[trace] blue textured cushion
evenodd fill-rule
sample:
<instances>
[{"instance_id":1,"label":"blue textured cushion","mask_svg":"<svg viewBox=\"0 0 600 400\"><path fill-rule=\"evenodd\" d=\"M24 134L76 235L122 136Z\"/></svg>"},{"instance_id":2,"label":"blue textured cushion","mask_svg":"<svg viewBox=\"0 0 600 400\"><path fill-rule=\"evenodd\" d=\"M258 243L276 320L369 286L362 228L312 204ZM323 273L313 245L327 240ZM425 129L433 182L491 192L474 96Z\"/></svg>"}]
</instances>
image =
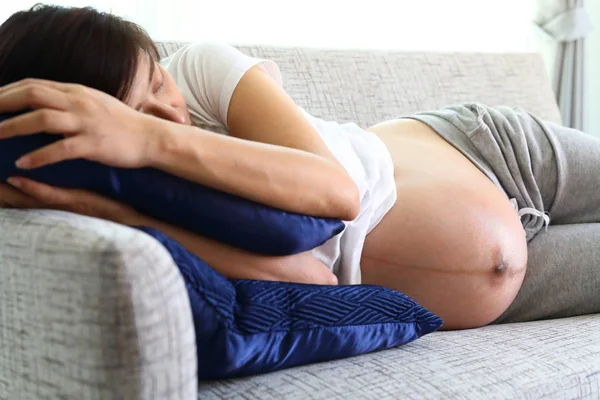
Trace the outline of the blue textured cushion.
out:
<instances>
[{"instance_id":1,"label":"blue textured cushion","mask_svg":"<svg viewBox=\"0 0 600 400\"><path fill-rule=\"evenodd\" d=\"M195 328L198 353L198 375L200 379L222 379L264 373L299 365L348 357L405 344L438 329L443 321L402 293L382 287L364 285L342 286L326 286L247 280L228 280L196 256L188 252L178 243L159 231L151 228L137 227L158 240L170 253L184 278L191 304Z\"/></svg>"},{"instance_id":2,"label":"blue textured cushion","mask_svg":"<svg viewBox=\"0 0 600 400\"><path fill-rule=\"evenodd\" d=\"M155 169L148 168L134 169L115 168L81 159L67 161L32 170L19 170L13 163L22 155L62 138L60 135L37 134L28 136L0 140L0 182L11 176L19 175L60 187L87 189L115 199L132 206L141 212L199 234L257 253L276 255L290 255L313 249L342 231L344 225L339 219L321 218L286 212L200 185ZM0 121L9 117L0 115Z\"/></svg>"}]
</instances>

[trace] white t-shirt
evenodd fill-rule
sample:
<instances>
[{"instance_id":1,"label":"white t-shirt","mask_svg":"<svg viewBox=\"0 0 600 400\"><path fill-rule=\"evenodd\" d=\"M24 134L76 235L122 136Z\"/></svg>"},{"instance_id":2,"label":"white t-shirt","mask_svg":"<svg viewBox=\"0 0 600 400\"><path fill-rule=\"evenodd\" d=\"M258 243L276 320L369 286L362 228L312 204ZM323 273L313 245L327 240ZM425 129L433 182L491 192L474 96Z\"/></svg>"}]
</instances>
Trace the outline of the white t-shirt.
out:
<instances>
[{"instance_id":1,"label":"white t-shirt","mask_svg":"<svg viewBox=\"0 0 600 400\"><path fill-rule=\"evenodd\" d=\"M381 140L374 134L366 131L351 123L342 124L317 118L302 110L305 116L320 135L332 153L346 169L356 183L360 193L360 211L358 217L352 221L345 222L345 227L343 231L312 251L315 257L327 265L338 278L339 284L357 284L361 283L360 260L365 237L381 220L396 201L396 189L393 174L393 165L389 152ZM249 57L233 47L223 43L208 42L189 45L179 50L171 56L161 61L162 66L171 74L185 99L194 125L215 133L228 134L227 115L230 101L235 88L242 77L251 67L258 65L281 85L282 81L280 69L273 61Z\"/></svg>"}]
</instances>

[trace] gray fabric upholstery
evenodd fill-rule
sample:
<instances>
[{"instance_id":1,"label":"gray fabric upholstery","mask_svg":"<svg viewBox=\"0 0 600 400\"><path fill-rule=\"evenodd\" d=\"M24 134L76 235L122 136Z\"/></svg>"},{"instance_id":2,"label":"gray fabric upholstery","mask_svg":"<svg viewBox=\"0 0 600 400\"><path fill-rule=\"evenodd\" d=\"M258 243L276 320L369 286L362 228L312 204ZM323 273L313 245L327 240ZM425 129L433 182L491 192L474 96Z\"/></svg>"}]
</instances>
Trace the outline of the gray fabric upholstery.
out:
<instances>
[{"instance_id":1,"label":"gray fabric upholstery","mask_svg":"<svg viewBox=\"0 0 600 400\"><path fill-rule=\"evenodd\" d=\"M526 53L504 54L445 53L417 53L413 52L329 50L262 46L236 46L244 52L253 56L271 59L278 63L282 71L285 89L298 104L317 117L343 122L350 121L364 127L401 115L437 108L455 103L475 101L490 105L505 105L522 107L547 120L560 122L560 115L540 55ZM159 50L163 58L184 44L172 42L160 43Z\"/></svg>"},{"instance_id":2,"label":"gray fabric upholstery","mask_svg":"<svg viewBox=\"0 0 600 400\"><path fill-rule=\"evenodd\" d=\"M158 242L143 233L113 223L56 211L24 211L0 209L0 399L194 399L197 395L195 345L189 304L183 283L170 256ZM423 338L407 346L361 357L295 368L268 375L223 382L203 383L199 388L199 399L365 399L598 398L600 394L600 318L594 316L535 323L502 325L464 332L438 333ZM259 46L239 46L245 53L274 59L282 68L285 87L298 104L319 117L368 125L396 116L465 101L477 101L493 105L503 104L523 107L546 119L559 122L559 114L539 56L531 54L471 54L411 53L376 51L337 51ZM181 43L158 43L162 56L175 50Z\"/></svg>"},{"instance_id":3,"label":"gray fabric upholstery","mask_svg":"<svg viewBox=\"0 0 600 400\"><path fill-rule=\"evenodd\" d=\"M227 399L260 400L356 399L365 400L397 400L532 399L600 399L600 319L596 315L566 319L494 326L465 331L433 333L407 345L394 349L353 358L295 368L266 375L223 382L200 384L199 399L206 400Z\"/></svg>"},{"instance_id":4,"label":"gray fabric upholstery","mask_svg":"<svg viewBox=\"0 0 600 400\"><path fill-rule=\"evenodd\" d=\"M63 212L44 210L29 211L0 209L0 399L14 400L71 399L193 399L197 393L195 340L188 297L181 276L167 251L150 236L136 230L106 221Z\"/></svg>"}]
</instances>

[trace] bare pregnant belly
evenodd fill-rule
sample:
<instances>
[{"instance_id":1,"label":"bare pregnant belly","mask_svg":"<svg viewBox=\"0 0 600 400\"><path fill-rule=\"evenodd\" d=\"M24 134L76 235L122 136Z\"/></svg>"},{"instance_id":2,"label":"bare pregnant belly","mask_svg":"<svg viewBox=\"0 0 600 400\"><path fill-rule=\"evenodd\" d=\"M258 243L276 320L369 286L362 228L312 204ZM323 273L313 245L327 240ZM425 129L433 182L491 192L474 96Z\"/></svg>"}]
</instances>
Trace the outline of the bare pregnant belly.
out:
<instances>
[{"instance_id":1,"label":"bare pregnant belly","mask_svg":"<svg viewBox=\"0 0 600 400\"><path fill-rule=\"evenodd\" d=\"M361 261L362 283L383 285L403 292L443 318L445 329L469 328L484 325L496 319L511 303L519 290L524 276L527 254L525 235L518 216L502 192L471 162L426 125L414 120L396 120L377 125L369 129L380 137L388 147L395 165L395 178L398 196L396 203L379 225L367 236Z\"/></svg>"}]
</instances>

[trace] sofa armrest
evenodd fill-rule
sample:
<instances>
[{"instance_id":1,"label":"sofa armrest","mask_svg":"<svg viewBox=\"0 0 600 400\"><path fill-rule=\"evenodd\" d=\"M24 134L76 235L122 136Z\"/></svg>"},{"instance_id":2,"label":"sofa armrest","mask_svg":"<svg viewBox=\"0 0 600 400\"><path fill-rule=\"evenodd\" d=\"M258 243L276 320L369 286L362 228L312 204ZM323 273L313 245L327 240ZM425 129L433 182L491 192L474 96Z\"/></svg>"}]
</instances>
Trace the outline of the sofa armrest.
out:
<instances>
[{"instance_id":1,"label":"sofa armrest","mask_svg":"<svg viewBox=\"0 0 600 400\"><path fill-rule=\"evenodd\" d=\"M140 231L111 222L60 211L0 209L0 399L195 399L197 394L197 366L195 338L190 305L181 275L166 249L150 236Z\"/></svg>"}]
</instances>

